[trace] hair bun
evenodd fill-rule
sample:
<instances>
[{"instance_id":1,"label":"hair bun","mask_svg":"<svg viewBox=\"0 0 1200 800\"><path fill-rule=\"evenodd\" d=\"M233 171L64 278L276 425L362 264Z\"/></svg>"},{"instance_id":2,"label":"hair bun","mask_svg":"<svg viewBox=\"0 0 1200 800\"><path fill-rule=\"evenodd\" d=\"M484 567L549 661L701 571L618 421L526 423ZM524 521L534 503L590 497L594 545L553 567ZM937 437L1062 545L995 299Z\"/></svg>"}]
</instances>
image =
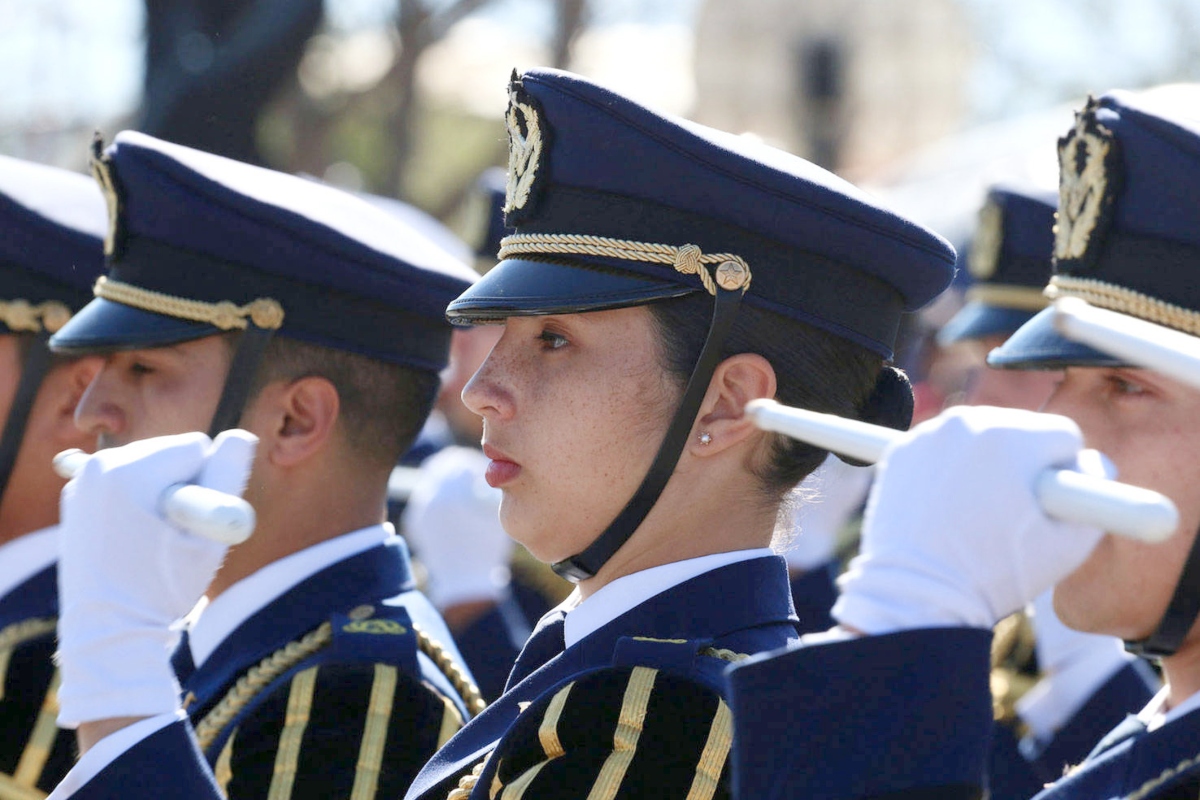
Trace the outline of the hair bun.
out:
<instances>
[{"instance_id":1,"label":"hair bun","mask_svg":"<svg viewBox=\"0 0 1200 800\"><path fill-rule=\"evenodd\" d=\"M907 430L911 424L914 410L914 398L911 384L906 374L898 368L886 366L879 371L873 391L859 411L859 417L862 421L902 431ZM867 462L863 462L838 454L840 459L853 466L866 466Z\"/></svg>"}]
</instances>

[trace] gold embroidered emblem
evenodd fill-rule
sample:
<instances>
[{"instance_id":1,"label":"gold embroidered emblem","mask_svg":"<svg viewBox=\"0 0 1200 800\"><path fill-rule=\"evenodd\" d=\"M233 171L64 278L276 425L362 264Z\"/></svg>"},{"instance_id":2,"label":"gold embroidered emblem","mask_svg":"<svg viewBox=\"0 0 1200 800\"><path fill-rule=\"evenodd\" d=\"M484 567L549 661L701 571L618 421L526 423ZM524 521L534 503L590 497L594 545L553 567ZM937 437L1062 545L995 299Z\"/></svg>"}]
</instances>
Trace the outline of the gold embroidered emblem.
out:
<instances>
[{"instance_id":1,"label":"gold embroidered emblem","mask_svg":"<svg viewBox=\"0 0 1200 800\"><path fill-rule=\"evenodd\" d=\"M104 241L104 252L106 256L113 256L120 231L120 200L115 180L111 170L110 160L103 152L103 143L98 133L92 141L92 151L89 163L91 173L99 185L106 202L108 214L108 229Z\"/></svg>"},{"instance_id":2,"label":"gold embroidered emblem","mask_svg":"<svg viewBox=\"0 0 1200 800\"><path fill-rule=\"evenodd\" d=\"M510 91L509 107L506 116L506 123L509 139L509 158L504 211L507 214L524 209L528 204L538 176L544 143L540 113L533 100L518 91L518 84L514 84Z\"/></svg>"},{"instance_id":3,"label":"gold embroidered emblem","mask_svg":"<svg viewBox=\"0 0 1200 800\"><path fill-rule=\"evenodd\" d=\"M1112 169L1115 161L1115 140L1111 132L1095 119L1096 100L1090 98L1086 107L1077 115L1075 128L1059 141L1060 181L1060 196L1055 228L1055 258L1061 260L1080 260L1088 254L1097 233L1102 232L1111 209L1114 193Z\"/></svg>"},{"instance_id":4,"label":"gold embroidered emblem","mask_svg":"<svg viewBox=\"0 0 1200 800\"><path fill-rule=\"evenodd\" d=\"M978 221L968 260L968 268L971 275L978 280L987 280L995 274L999 263L1003 240L1003 213L999 205L992 200L988 200L979 213Z\"/></svg>"},{"instance_id":5,"label":"gold embroidered emblem","mask_svg":"<svg viewBox=\"0 0 1200 800\"><path fill-rule=\"evenodd\" d=\"M386 634L393 635L402 635L407 633L407 629L396 621L384 619L365 619L353 621L343 626L343 631L350 633L362 633L376 635Z\"/></svg>"}]
</instances>

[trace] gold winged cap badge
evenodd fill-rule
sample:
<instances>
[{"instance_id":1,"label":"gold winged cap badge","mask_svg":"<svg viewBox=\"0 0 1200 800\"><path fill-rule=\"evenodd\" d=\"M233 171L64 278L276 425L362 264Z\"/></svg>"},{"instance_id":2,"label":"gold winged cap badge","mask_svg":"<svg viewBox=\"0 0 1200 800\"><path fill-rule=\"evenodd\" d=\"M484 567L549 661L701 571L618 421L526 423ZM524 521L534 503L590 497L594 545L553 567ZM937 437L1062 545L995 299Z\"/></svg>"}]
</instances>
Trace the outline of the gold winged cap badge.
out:
<instances>
[{"instance_id":1,"label":"gold winged cap badge","mask_svg":"<svg viewBox=\"0 0 1200 800\"><path fill-rule=\"evenodd\" d=\"M511 96L506 121L510 144L505 209L506 213L521 209L528 203L537 175L543 143L543 139L538 110L531 104L522 102L514 92Z\"/></svg>"},{"instance_id":2,"label":"gold winged cap badge","mask_svg":"<svg viewBox=\"0 0 1200 800\"><path fill-rule=\"evenodd\" d=\"M1059 144L1060 174L1060 199L1055 228L1055 254L1058 259L1078 259L1084 256L1105 206L1106 196L1109 191L1109 177L1107 173L1107 159L1113 145L1113 138L1110 131L1095 121L1092 114L1086 111L1077 115L1076 128Z\"/></svg>"}]
</instances>

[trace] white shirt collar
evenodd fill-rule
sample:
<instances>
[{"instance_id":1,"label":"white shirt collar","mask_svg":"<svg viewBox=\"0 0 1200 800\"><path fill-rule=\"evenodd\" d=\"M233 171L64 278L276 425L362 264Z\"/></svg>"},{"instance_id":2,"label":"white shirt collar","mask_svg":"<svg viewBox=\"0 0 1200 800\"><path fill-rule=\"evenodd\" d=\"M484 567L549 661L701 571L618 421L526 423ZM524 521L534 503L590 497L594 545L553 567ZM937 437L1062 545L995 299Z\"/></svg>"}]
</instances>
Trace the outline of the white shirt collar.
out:
<instances>
[{"instance_id":1,"label":"white shirt collar","mask_svg":"<svg viewBox=\"0 0 1200 800\"><path fill-rule=\"evenodd\" d=\"M301 582L327 567L384 543L396 534L391 523L384 523L342 535L312 546L271 563L233 585L202 609L193 612L189 635L189 642L194 664L199 667L235 629L265 606Z\"/></svg>"},{"instance_id":2,"label":"white shirt collar","mask_svg":"<svg viewBox=\"0 0 1200 800\"><path fill-rule=\"evenodd\" d=\"M56 561L57 557L57 525L20 536L12 541L0 546L0 597L5 596L18 586Z\"/></svg>"},{"instance_id":3,"label":"white shirt collar","mask_svg":"<svg viewBox=\"0 0 1200 800\"><path fill-rule=\"evenodd\" d=\"M564 626L565 645L569 647L636 606L671 588L706 572L738 562L775 555L768 547L708 555L662 565L623 576L609 583L580 603L576 592L559 607L567 610Z\"/></svg>"},{"instance_id":4,"label":"white shirt collar","mask_svg":"<svg viewBox=\"0 0 1200 800\"><path fill-rule=\"evenodd\" d=\"M1168 723L1200 708L1200 692L1193 694L1180 704L1166 712L1165 708L1169 694L1169 686L1164 686L1137 716L1146 725L1148 731L1154 731Z\"/></svg>"}]
</instances>

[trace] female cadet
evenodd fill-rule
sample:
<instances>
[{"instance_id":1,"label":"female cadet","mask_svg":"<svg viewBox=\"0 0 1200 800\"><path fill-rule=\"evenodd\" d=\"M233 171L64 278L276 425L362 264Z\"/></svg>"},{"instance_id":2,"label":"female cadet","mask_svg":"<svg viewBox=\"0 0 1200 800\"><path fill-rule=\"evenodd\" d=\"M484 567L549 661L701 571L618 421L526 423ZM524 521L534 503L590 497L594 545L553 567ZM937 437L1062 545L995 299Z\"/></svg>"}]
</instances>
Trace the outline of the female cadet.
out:
<instances>
[{"instance_id":1,"label":"female cadet","mask_svg":"<svg viewBox=\"0 0 1200 800\"><path fill-rule=\"evenodd\" d=\"M886 366L900 314L934 298L952 276L953 250L936 236L877 207L854 188L801 159L699 126L664 118L574 75L536 69L512 80L507 120L511 146L506 213L515 234L503 241L500 264L447 309L455 323L504 325L503 335L463 393L464 402L483 418L488 482L502 490L501 520L508 533L578 587L569 600L542 620L516 662L503 696L448 743L421 772L407 797L706 797L728 794L729 711L721 696L727 663L797 638L785 563L768 549L783 496L822 461L826 452L759 432L742 416L745 403L761 397L900 427L908 425L912 394L902 374Z\"/></svg>"},{"instance_id":2,"label":"female cadet","mask_svg":"<svg viewBox=\"0 0 1200 800\"><path fill-rule=\"evenodd\" d=\"M760 432L743 417L744 404L760 397L902 427L911 413L911 391L901 373L886 367L901 314L929 302L950 280L955 254L942 239L879 208L848 184L797 158L710 129L664 118L571 74L539 69L513 79L507 118L511 149L506 221L517 230L500 251L504 260L447 310L456 323L503 323L503 334L464 392L464 401L483 418L488 481L503 491L501 518L508 533L579 586L569 601L543 618L516 661L504 694L449 741L421 771L407 797L709 797L728 794L731 724L721 676L729 662L797 639L785 562L768 549L781 500L827 453ZM85 786L81 796L104 796L103 788L122 783L121 796L162 796L137 777L155 767L154 747L133 747L107 766L113 782ZM171 780L173 797L214 797L216 788L200 774L180 774Z\"/></svg>"}]
</instances>

